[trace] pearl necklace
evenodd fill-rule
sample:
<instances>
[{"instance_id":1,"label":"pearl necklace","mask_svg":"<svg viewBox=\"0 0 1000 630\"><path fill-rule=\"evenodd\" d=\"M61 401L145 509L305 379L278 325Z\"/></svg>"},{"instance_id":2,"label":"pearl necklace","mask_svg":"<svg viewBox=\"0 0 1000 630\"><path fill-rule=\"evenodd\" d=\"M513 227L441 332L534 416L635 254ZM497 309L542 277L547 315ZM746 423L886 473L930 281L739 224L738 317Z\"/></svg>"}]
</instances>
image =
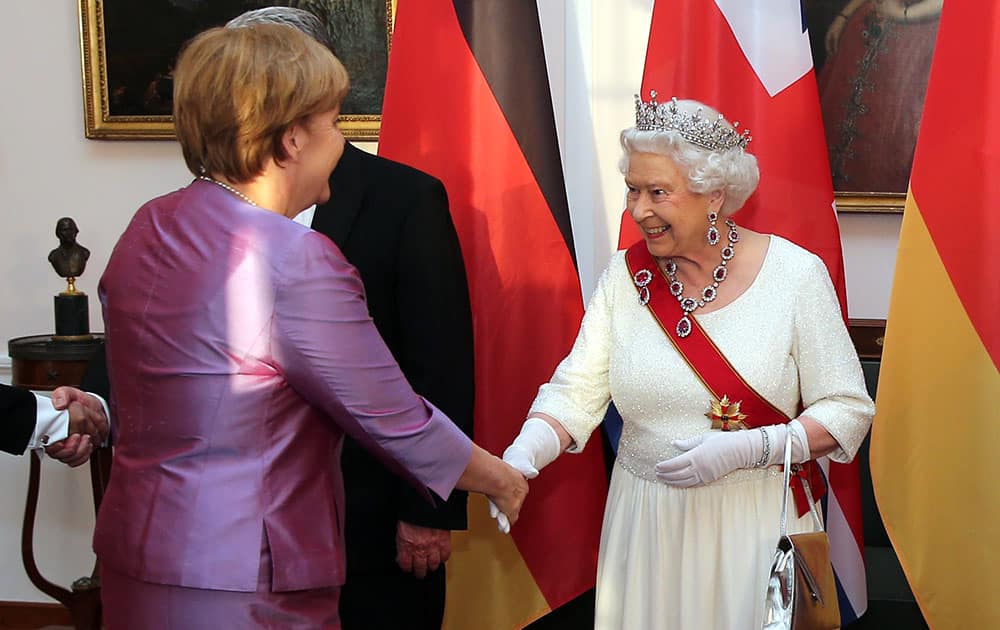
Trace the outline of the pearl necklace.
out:
<instances>
[{"instance_id":1,"label":"pearl necklace","mask_svg":"<svg viewBox=\"0 0 1000 630\"><path fill-rule=\"evenodd\" d=\"M735 243L739 241L739 234L736 228L736 224L730 219L726 219L725 223L729 228L728 235L728 245L721 250L721 260L719 265L714 269L711 283L702 289L700 298L683 297L684 285L676 276L677 270L677 263L671 258L667 259L664 269L670 281L669 289L671 294L677 299L684 313L676 326L676 332L679 337L683 338L689 335L692 329L692 324L689 316L697 309L716 299L718 286L726 279L728 273L727 264L735 255Z\"/></svg>"},{"instance_id":2,"label":"pearl necklace","mask_svg":"<svg viewBox=\"0 0 1000 630\"><path fill-rule=\"evenodd\" d=\"M243 193L231 186L225 183L210 177L202 175L203 176L198 176L198 179L214 183L235 195L252 206L257 207L257 204L251 199Z\"/></svg>"}]
</instances>

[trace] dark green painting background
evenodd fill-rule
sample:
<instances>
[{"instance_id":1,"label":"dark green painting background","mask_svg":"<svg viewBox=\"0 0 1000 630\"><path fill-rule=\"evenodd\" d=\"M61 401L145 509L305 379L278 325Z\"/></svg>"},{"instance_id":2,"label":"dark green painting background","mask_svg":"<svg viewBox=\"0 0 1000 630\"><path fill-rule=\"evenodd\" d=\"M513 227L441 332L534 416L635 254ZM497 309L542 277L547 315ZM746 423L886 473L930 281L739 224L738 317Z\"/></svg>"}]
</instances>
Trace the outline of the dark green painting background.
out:
<instances>
[{"instance_id":1,"label":"dark green painting background","mask_svg":"<svg viewBox=\"0 0 1000 630\"><path fill-rule=\"evenodd\" d=\"M343 115L377 115L381 113L387 65L386 0L103 0L110 116L171 115L172 67L183 42L205 29L223 25L230 19L247 10L276 5L293 6L313 12L328 26L338 57L343 61L351 76L352 88L341 109Z\"/></svg>"}]
</instances>

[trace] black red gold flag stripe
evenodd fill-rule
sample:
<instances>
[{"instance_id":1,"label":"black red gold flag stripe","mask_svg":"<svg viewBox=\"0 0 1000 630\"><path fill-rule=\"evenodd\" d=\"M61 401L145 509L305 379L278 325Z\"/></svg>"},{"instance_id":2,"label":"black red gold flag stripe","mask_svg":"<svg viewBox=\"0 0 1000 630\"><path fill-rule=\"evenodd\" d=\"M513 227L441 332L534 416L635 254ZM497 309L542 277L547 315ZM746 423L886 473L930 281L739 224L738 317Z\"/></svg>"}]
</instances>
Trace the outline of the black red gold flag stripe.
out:
<instances>
[{"instance_id":1,"label":"black red gold flag stripe","mask_svg":"<svg viewBox=\"0 0 1000 630\"><path fill-rule=\"evenodd\" d=\"M538 390L573 344L583 310L536 5L527 0L398 0L379 146L380 154L424 170L444 181L463 252L474 319L476 397L474 438L487 449L499 455L517 433ZM519 628L590 588L594 584L601 518L608 485L599 443L580 455L562 457L531 482L531 493L510 536L501 535L487 513L484 499L470 499L470 532L453 536L454 551L450 563L445 627Z\"/></svg>"},{"instance_id":2,"label":"black red gold flag stripe","mask_svg":"<svg viewBox=\"0 0 1000 630\"><path fill-rule=\"evenodd\" d=\"M947 2L943 6L903 219L887 323L871 443L871 471L877 503L888 534L928 626L937 630L968 628L1000 628L1000 599L996 598L1000 529L1000 487L996 482L997 439L995 432L1000 375L1000 286L992 261L1000 241L1000 216L995 209L1000 193L1000 116L996 108L1000 85L1000 7L995 3Z\"/></svg>"},{"instance_id":3,"label":"black red gold flag stripe","mask_svg":"<svg viewBox=\"0 0 1000 630\"><path fill-rule=\"evenodd\" d=\"M546 69L540 23L535 2L522 0L508 1L453 0L455 11L467 43L495 97L534 175L575 263L575 253L564 179L560 161L552 158L559 155L551 94Z\"/></svg>"}]
</instances>

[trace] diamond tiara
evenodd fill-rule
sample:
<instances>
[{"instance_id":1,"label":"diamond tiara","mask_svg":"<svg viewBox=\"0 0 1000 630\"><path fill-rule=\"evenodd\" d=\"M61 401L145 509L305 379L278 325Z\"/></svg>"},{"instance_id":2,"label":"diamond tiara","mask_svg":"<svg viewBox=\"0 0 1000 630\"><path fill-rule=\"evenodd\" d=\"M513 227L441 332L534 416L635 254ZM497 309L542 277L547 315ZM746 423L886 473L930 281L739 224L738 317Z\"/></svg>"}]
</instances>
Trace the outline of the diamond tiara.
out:
<instances>
[{"instance_id":1,"label":"diamond tiara","mask_svg":"<svg viewBox=\"0 0 1000 630\"><path fill-rule=\"evenodd\" d=\"M639 95L635 95L635 128L640 131L676 131L687 141L697 146L710 151L719 152L735 148L745 149L752 137L746 128L741 134L736 131L739 123L734 121L731 129L725 122L724 117L720 114L714 121L702 117L702 107L692 114L680 111L677 98L673 97L669 103L657 103L657 91L650 91L650 103L644 103Z\"/></svg>"}]
</instances>

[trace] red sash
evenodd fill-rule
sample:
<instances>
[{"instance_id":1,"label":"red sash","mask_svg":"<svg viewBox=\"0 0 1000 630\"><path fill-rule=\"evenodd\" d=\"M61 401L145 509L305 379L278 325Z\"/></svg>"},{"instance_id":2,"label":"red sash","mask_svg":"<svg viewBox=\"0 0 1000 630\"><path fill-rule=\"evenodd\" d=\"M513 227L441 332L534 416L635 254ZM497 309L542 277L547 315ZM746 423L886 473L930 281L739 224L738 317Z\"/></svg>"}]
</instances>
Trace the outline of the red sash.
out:
<instances>
[{"instance_id":1,"label":"red sash","mask_svg":"<svg viewBox=\"0 0 1000 630\"><path fill-rule=\"evenodd\" d=\"M658 263L649 252L644 241L639 241L626 251L626 264L633 279L642 269L651 272L649 282L642 287L635 285L640 297L648 300L647 306L666 336L717 402L728 396L729 401L740 403L739 411L747 416L741 421L748 429L767 425L788 423L790 418L764 398L744 380L692 316L687 317L691 323L689 335L681 338L676 331L676 324L685 314L678 301L669 291L669 281ZM793 475L791 485L800 517L810 510L799 475L807 475L816 501L825 495L827 487L821 470L813 459L802 465L798 475ZM783 445L772 445L771 449L782 449Z\"/></svg>"}]
</instances>

